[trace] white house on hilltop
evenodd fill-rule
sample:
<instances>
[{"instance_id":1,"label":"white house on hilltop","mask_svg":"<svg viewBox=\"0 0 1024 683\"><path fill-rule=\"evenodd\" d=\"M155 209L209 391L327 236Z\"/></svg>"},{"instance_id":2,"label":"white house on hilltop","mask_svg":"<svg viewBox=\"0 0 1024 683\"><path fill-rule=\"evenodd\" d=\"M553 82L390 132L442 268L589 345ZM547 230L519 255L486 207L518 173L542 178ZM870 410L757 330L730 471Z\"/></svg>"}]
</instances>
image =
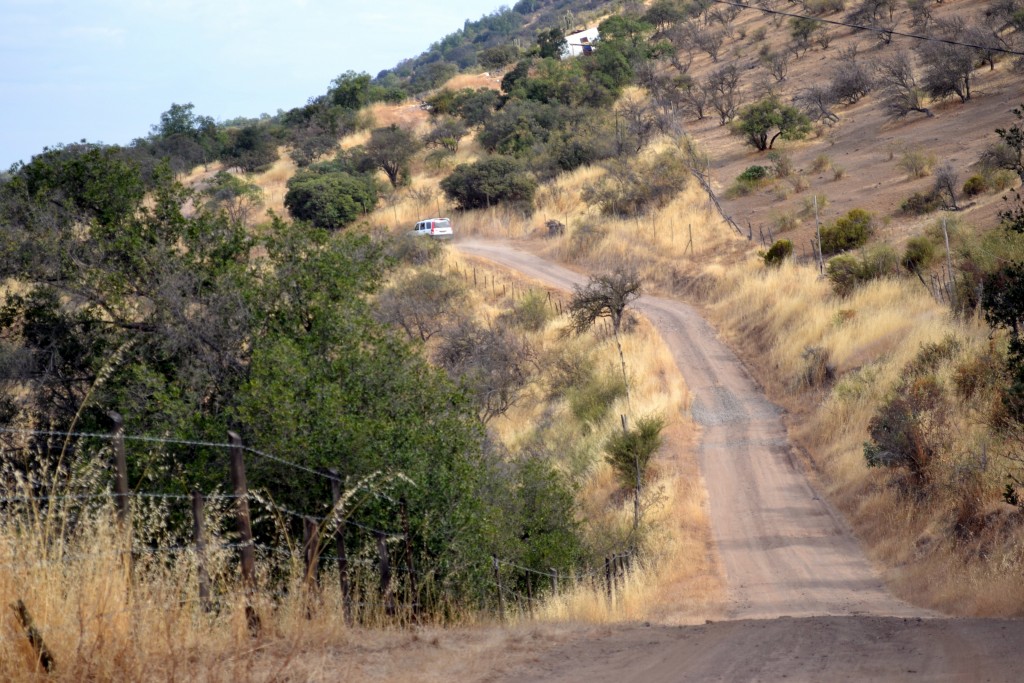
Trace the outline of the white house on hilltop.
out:
<instances>
[{"instance_id":1,"label":"white house on hilltop","mask_svg":"<svg viewBox=\"0 0 1024 683\"><path fill-rule=\"evenodd\" d=\"M599 33L597 27L570 34L565 36L566 45L561 54L562 58L574 57L591 54L594 44L599 38Z\"/></svg>"}]
</instances>

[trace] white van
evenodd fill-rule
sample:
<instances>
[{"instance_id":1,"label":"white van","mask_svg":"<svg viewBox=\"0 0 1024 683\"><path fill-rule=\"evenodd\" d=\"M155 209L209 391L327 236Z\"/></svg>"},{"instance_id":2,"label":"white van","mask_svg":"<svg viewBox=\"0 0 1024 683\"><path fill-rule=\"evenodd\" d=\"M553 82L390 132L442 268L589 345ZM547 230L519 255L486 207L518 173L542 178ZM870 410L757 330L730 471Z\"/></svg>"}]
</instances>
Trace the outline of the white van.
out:
<instances>
[{"instance_id":1,"label":"white van","mask_svg":"<svg viewBox=\"0 0 1024 683\"><path fill-rule=\"evenodd\" d=\"M449 239L453 237L453 232L449 218L432 218L417 222L411 234L420 235L425 235L439 239Z\"/></svg>"}]
</instances>

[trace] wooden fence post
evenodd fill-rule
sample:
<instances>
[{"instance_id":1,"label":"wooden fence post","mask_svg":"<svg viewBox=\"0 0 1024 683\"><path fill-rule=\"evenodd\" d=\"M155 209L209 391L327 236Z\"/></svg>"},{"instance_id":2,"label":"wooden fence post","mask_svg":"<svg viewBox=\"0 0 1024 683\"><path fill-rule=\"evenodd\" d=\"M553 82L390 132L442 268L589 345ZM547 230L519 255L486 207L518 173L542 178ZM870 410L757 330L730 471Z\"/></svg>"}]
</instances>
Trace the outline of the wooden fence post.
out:
<instances>
[{"instance_id":1,"label":"wooden fence post","mask_svg":"<svg viewBox=\"0 0 1024 683\"><path fill-rule=\"evenodd\" d=\"M345 539L346 524L344 519L339 519L336 534L336 547L338 558L339 579L342 596L344 617L347 624L352 624L352 605L350 580ZM339 472L335 469L327 470L331 476L332 499L336 516L338 513L337 507L341 497L341 482Z\"/></svg>"},{"instance_id":2,"label":"wooden fence post","mask_svg":"<svg viewBox=\"0 0 1024 683\"><path fill-rule=\"evenodd\" d=\"M499 562L496 556L492 556L492 566L496 582L497 595L498 599L499 618L503 623L505 619L505 612L504 597L502 587Z\"/></svg>"},{"instance_id":3,"label":"wooden fence post","mask_svg":"<svg viewBox=\"0 0 1024 683\"><path fill-rule=\"evenodd\" d=\"M26 606L22 600L18 599L11 607L15 612L36 655L36 662L48 673L52 672L56 665L55 661L45 644L41 633L34 625Z\"/></svg>"},{"instance_id":4,"label":"wooden fence post","mask_svg":"<svg viewBox=\"0 0 1024 683\"><path fill-rule=\"evenodd\" d=\"M551 587L553 596L557 597L559 589L558 584L559 576L557 568L550 568L551 575L550 577L551 583Z\"/></svg>"},{"instance_id":5,"label":"wooden fence post","mask_svg":"<svg viewBox=\"0 0 1024 683\"><path fill-rule=\"evenodd\" d=\"M389 553L387 547L385 533L376 530L375 534L379 558L380 581L379 588L380 595L384 600L386 613L390 616L394 616L395 608L391 586L391 569Z\"/></svg>"},{"instance_id":6,"label":"wooden fence post","mask_svg":"<svg viewBox=\"0 0 1024 683\"><path fill-rule=\"evenodd\" d=\"M610 557L605 557L605 577L607 597L610 603L613 599L612 570L612 561Z\"/></svg>"},{"instance_id":7,"label":"wooden fence post","mask_svg":"<svg viewBox=\"0 0 1024 683\"><path fill-rule=\"evenodd\" d=\"M315 518L307 516L303 518L303 546L305 566L304 586L306 593L306 611L307 619L313 619L313 606L318 590L319 550L319 525Z\"/></svg>"},{"instance_id":8,"label":"wooden fence post","mask_svg":"<svg viewBox=\"0 0 1024 683\"><path fill-rule=\"evenodd\" d=\"M229 431L230 453L230 472L236 506L236 525L240 540L241 570L246 599L246 616L249 629L254 636L259 634L261 626L259 618L251 601L255 591L255 557L248 499L248 492L241 437L233 431Z\"/></svg>"},{"instance_id":9,"label":"wooden fence post","mask_svg":"<svg viewBox=\"0 0 1024 683\"><path fill-rule=\"evenodd\" d=\"M404 538L406 567L408 575L408 593L406 603L411 610L415 611L417 607L417 596L418 594L411 547L410 528L406 498L400 498L400 506L402 521Z\"/></svg>"},{"instance_id":10,"label":"wooden fence post","mask_svg":"<svg viewBox=\"0 0 1024 683\"><path fill-rule=\"evenodd\" d=\"M115 500L117 507L117 514L118 522L123 526L127 523L130 505L123 425L123 417L115 411L109 411L108 415L113 423L112 434L112 446L115 462Z\"/></svg>"},{"instance_id":11,"label":"wooden fence post","mask_svg":"<svg viewBox=\"0 0 1024 683\"><path fill-rule=\"evenodd\" d=\"M204 523L204 496L198 491L192 491L193 538L197 560L198 587L201 610L209 612L211 608L210 595L209 575L206 566Z\"/></svg>"}]
</instances>

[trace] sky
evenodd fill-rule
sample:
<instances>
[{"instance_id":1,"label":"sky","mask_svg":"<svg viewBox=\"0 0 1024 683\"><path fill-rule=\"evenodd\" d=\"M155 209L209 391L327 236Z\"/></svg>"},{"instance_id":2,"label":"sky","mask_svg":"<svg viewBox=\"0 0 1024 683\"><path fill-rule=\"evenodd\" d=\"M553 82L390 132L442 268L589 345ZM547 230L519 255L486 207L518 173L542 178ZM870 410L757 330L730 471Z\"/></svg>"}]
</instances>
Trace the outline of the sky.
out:
<instances>
[{"instance_id":1,"label":"sky","mask_svg":"<svg viewBox=\"0 0 1024 683\"><path fill-rule=\"evenodd\" d=\"M172 103L193 103L195 113L219 120L270 114L304 104L311 97L325 93L332 79L349 69L374 75L426 50L430 44L503 5L502 0L115 0L0 0L0 172L19 160L26 161L47 146L80 141L125 144L146 135Z\"/></svg>"}]
</instances>

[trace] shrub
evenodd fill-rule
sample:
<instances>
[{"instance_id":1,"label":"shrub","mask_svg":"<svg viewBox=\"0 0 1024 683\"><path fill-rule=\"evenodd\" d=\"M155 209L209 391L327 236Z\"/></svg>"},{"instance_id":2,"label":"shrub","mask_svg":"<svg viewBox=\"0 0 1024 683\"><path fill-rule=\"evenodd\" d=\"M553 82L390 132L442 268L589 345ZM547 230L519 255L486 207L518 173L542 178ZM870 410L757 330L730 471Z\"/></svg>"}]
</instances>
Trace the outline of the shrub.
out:
<instances>
[{"instance_id":1,"label":"shrub","mask_svg":"<svg viewBox=\"0 0 1024 683\"><path fill-rule=\"evenodd\" d=\"M866 251L861 257L845 254L834 257L829 262L826 269L826 276L830 281L836 294L846 296L853 292L856 287L871 280L881 278L896 272L899 260L895 251L887 245L875 245Z\"/></svg>"},{"instance_id":2,"label":"shrub","mask_svg":"<svg viewBox=\"0 0 1024 683\"><path fill-rule=\"evenodd\" d=\"M788 212L779 214L772 219L776 227L776 232L784 232L795 229L799 226L800 220L797 215L791 212Z\"/></svg>"},{"instance_id":3,"label":"shrub","mask_svg":"<svg viewBox=\"0 0 1024 683\"><path fill-rule=\"evenodd\" d=\"M833 258L828 262L826 269L826 276L832 285L834 291L840 296L846 296L853 292L857 285L862 281L861 261L852 255L841 255Z\"/></svg>"},{"instance_id":4,"label":"shrub","mask_svg":"<svg viewBox=\"0 0 1024 683\"><path fill-rule=\"evenodd\" d=\"M768 177L769 173L768 169L766 167L758 165L753 165L744 170L737 178L737 182L756 182Z\"/></svg>"},{"instance_id":5,"label":"shrub","mask_svg":"<svg viewBox=\"0 0 1024 683\"><path fill-rule=\"evenodd\" d=\"M962 188L962 191L965 196L972 197L982 194L988 189L988 184L985 178L981 175L975 174L969 178L964 184Z\"/></svg>"},{"instance_id":6,"label":"shrub","mask_svg":"<svg viewBox=\"0 0 1024 683\"><path fill-rule=\"evenodd\" d=\"M822 173L833 167L832 159L827 154L819 154L814 160L811 166L811 170L816 173Z\"/></svg>"},{"instance_id":7,"label":"shrub","mask_svg":"<svg viewBox=\"0 0 1024 683\"><path fill-rule=\"evenodd\" d=\"M769 178L770 172L768 168L758 165L753 165L744 170L736 179L733 185L727 190L726 195L732 197L745 196L754 192L769 182Z\"/></svg>"},{"instance_id":8,"label":"shrub","mask_svg":"<svg viewBox=\"0 0 1024 683\"><path fill-rule=\"evenodd\" d=\"M516 303L509 317L513 323L526 330L535 332L541 330L547 323L551 316L546 295L540 292L531 290L520 301Z\"/></svg>"},{"instance_id":9,"label":"shrub","mask_svg":"<svg viewBox=\"0 0 1024 683\"><path fill-rule=\"evenodd\" d=\"M926 192L917 192L913 194L901 203L901 211L908 214L919 215L932 212L937 210L942 206L942 201L938 194L932 191Z\"/></svg>"},{"instance_id":10,"label":"shrub","mask_svg":"<svg viewBox=\"0 0 1024 683\"><path fill-rule=\"evenodd\" d=\"M763 259L766 266L779 266L787 258L791 256L793 249L793 245L791 241L787 239L780 239L775 242L764 255Z\"/></svg>"},{"instance_id":11,"label":"shrub","mask_svg":"<svg viewBox=\"0 0 1024 683\"><path fill-rule=\"evenodd\" d=\"M928 267L934 258L935 254L935 245L927 236L917 236L908 240L901 262L904 268L916 273Z\"/></svg>"},{"instance_id":12,"label":"shrub","mask_svg":"<svg viewBox=\"0 0 1024 683\"><path fill-rule=\"evenodd\" d=\"M804 372L804 382L810 387L824 387L834 381L836 376L836 366L832 363L829 350L824 347L813 346L805 348L801 356L807 363Z\"/></svg>"},{"instance_id":13,"label":"shrub","mask_svg":"<svg viewBox=\"0 0 1024 683\"><path fill-rule=\"evenodd\" d=\"M864 280L877 279L889 275L897 274L900 260L895 250L887 244L878 244L867 248L862 258L862 274Z\"/></svg>"},{"instance_id":14,"label":"shrub","mask_svg":"<svg viewBox=\"0 0 1024 683\"><path fill-rule=\"evenodd\" d=\"M929 467L935 452L931 430L927 425L941 425L944 421L945 405L941 386L933 376L911 376L896 387L892 398L880 407L869 423L870 442L864 444L864 453L868 466L907 467L919 489L930 482Z\"/></svg>"},{"instance_id":15,"label":"shrub","mask_svg":"<svg viewBox=\"0 0 1024 683\"><path fill-rule=\"evenodd\" d=\"M925 153L919 150L907 150L903 154L898 164L900 168L907 172L913 178L922 178L927 176L931 173L936 161L935 155Z\"/></svg>"},{"instance_id":16,"label":"shrub","mask_svg":"<svg viewBox=\"0 0 1024 683\"><path fill-rule=\"evenodd\" d=\"M626 386L621 377L612 374L604 376L593 376L586 383L570 389L567 393L570 409L576 419L581 423L589 425L596 425L605 417L616 399L626 396Z\"/></svg>"},{"instance_id":17,"label":"shrub","mask_svg":"<svg viewBox=\"0 0 1024 683\"><path fill-rule=\"evenodd\" d=\"M672 150L666 150L647 160L636 160L612 165L608 173L593 184L583 188L583 201L600 206L602 214L624 217L638 216L650 210L662 208L687 186L690 176L690 171L680 154Z\"/></svg>"},{"instance_id":18,"label":"shrub","mask_svg":"<svg viewBox=\"0 0 1024 683\"><path fill-rule=\"evenodd\" d=\"M834 165L832 168L833 176L833 181L838 181L845 177L846 172L843 167Z\"/></svg>"},{"instance_id":19,"label":"shrub","mask_svg":"<svg viewBox=\"0 0 1024 683\"><path fill-rule=\"evenodd\" d=\"M853 209L844 216L839 218L833 224L821 227L821 250L824 255L831 255L859 247L866 243L873 233L873 223L871 214L862 209Z\"/></svg>"},{"instance_id":20,"label":"shrub","mask_svg":"<svg viewBox=\"0 0 1024 683\"><path fill-rule=\"evenodd\" d=\"M336 229L346 226L375 207L377 202L377 188L374 179L364 176L343 173L300 173L288 181L284 204L292 218L307 221L322 229Z\"/></svg>"},{"instance_id":21,"label":"shrub","mask_svg":"<svg viewBox=\"0 0 1024 683\"><path fill-rule=\"evenodd\" d=\"M514 159L498 156L492 156L470 164L459 164L450 175L441 181L440 186L447 196L464 209L482 208L501 203L513 203L531 207L537 187L536 181L524 171Z\"/></svg>"},{"instance_id":22,"label":"shrub","mask_svg":"<svg viewBox=\"0 0 1024 683\"><path fill-rule=\"evenodd\" d=\"M775 177L782 179L789 177L792 173L794 169L792 159L785 151L774 150L768 153L767 157L771 164Z\"/></svg>"}]
</instances>

